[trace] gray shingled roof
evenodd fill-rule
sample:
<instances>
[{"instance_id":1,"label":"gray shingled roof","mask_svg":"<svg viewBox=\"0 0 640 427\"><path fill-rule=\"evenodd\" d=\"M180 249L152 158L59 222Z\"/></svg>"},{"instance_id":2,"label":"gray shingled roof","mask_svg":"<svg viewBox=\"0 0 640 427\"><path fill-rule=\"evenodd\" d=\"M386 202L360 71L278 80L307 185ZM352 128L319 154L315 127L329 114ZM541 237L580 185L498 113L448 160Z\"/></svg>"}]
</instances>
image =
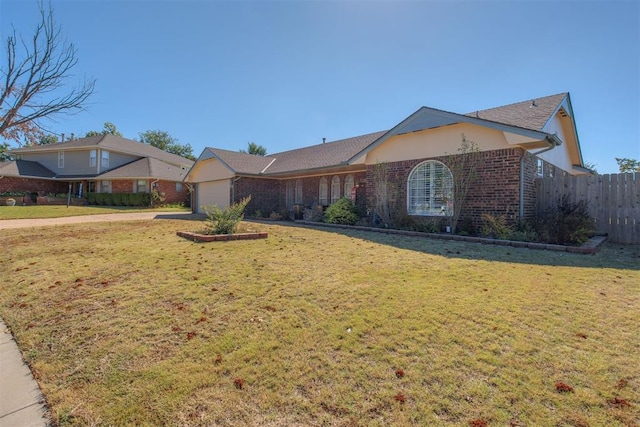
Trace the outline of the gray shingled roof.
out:
<instances>
[{"instance_id":1,"label":"gray shingled roof","mask_svg":"<svg viewBox=\"0 0 640 427\"><path fill-rule=\"evenodd\" d=\"M11 150L11 153L23 153L36 152L57 151L63 149L74 149L95 147L106 148L113 151L136 155L142 157L149 157L161 160L168 163L179 165L191 166L194 162L190 160L174 154L169 153L165 151L144 143L108 134L82 138L72 141L23 148Z\"/></svg>"},{"instance_id":2,"label":"gray shingled roof","mask_svg":"<svg viewBox=\"0 0 640 427\"><path fill-rule=\"evenodd\" d=\"M541 131L557 109L562 101L568 96L567 92L558 94L516 103L466 114L468 116L532 130Z\"/></svg>"},{"instance_id":3,"label":"gray shingled roof","mask_svg":"<svg viewBox=\"0 0 640 427\"><path fill-rule=\"evenodd\" d=\"M182 181L186 174L186 170L157 159L146 157L101 174L97 178L104 179L121 179L144 178L153 178L171 181Z\"/></svg>"},{"instance_id":4,"label":"gray shingled roof","mask_svg":"<svg viewBox=\"0 0 640 427\"><path fill-rule=\"evenodd\" d=\"M360 136L325 143L303 148L273 154L269 156L276 159L272 165L266 170L270 174L274 174L300 170L307 170L340 165L367 147L381 136L387 132L382 131Z\"/></svg>"},{"instance_id":5,"label":"gray shingled roof","mask_svg":"<svg viewBox=\"0 0 640 427\"><path fill-rule=\"evenodd\" d=\"M254 155L214 148L206 148L235 172L242 174L274 174L336 166L340 165L365 148L385 133L386 131L340 140L263 156Z\"/></svg>"},{"instance_id":6,"label":"gray shingled roof","mask_svg":"<svg viewBox=\"0 0 640 427\"><path fill-rule=\"evenodd\" d=\"M22 160L14 160L16 161L0 162L0 176L25 177L52 178L56 176L52 171L38 163L38 162Z\"/></svg>"},{"instance_id":7,"label":"gray shingled roof","mask_svg":"<svg viewBox=\"0 0 640 427\"><path fill-rule=\"evenodd\" d=\"M255 174L263 173L267 175L323 168L342 165L369 147L388 131L383 131L369 134L268 155L264 157L213 148L206 148L225 163L236 173ZM501 124L540 132L567 96L567 92L471 113L465 115ZM442 112L454 117L459 115L454 113Z\"/></svg>"},{"instance_id":8,"label":"gray shingled roof","mask_svg":"<svg viewBox=\"0 0 640 427\"><path fill-rule=\"evenodd\" d=\"M250 174L259 174L274 160L272 156L260 156L244 153L214 148L207 148L207 150L214 154L218 158L230 168L237 173Z\"/></svg>"}]
</instances>

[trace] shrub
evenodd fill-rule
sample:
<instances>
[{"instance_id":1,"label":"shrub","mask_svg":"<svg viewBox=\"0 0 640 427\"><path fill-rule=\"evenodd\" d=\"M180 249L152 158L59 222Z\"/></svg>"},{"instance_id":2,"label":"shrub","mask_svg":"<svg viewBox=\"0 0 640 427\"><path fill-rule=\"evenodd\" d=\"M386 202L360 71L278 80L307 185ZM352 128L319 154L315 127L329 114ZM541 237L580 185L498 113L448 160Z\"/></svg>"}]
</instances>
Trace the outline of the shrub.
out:
<instances>
[{"instance_id":1,"label":"shrub","mask_svg":"<svg viewBox=\"0 0 640 427\"><path fill-rule=\"evenodd\" d=\"M354 225L359 219L357 208L349 198L342 198L328 207L325 212L324 220L326 223L350 225Z\"/></svg>"},{"instance_id":2,"label":"shrub","mask_svg":"<svg viewBox=\"0 0 640 427\"><path fill-rule=\"evenodd\" d=\"M166 199L166 195L162 192L158 192L158 191L154 189L150 194L150 200L151 206L159 206L163 205Z\"/></svg>"},{"instance_id":3,"label":"shrub","mask_svg":"<svg viewBox=\"0 0 640 427\"><path fill-rule=\"evenodd\" d=\"M579 245L587 241L595 228L594 220L589 213L587 200L582 200L576 203L570 202L568 193L559 199L556 207L545 214L540 220L538 226L538 233L551 243L563 245Z\"/></svg>"},{"instance_id":4,"label":"shrub","mask_svg":"<svg viewBox=\"0 0 640 427\"><path fill-rule=\"evenodd\" d=\"M122 206L123 204L123 194L119 193L116 193L112 195L112 202L114 206Z\"/></svg>"},{"instance_id":5,"label":"shrub","mask_svg":"<svg viewBox=\"0 0 640 427\"><path fill-rule=\"evenodd\" d=\"M233 234L237 227L244 217L244 211L247 205L251 201L251 196L249 196L239 202L228 207L223 210L214 205L202 207L208 218L207 227L205 231L206 234Z\"/></svg>"},{"instance_id":6,"label":"shrub","mask_svg":"<svg viewBox=\"0 0 640 427\"><path fill-rule=\"evenodd\" d=\"M510 238L513 233L513 231L507 221L506 216L502 215L485 214L486 213L481 215L482 221L482 234L486 236L492 237L497 239L506 240L510 239Z\"/></svg>"},{"instance_id":7,"label":"shrub","mask_svg":"<svg viewBox=\"0 0 640 427\"><path fill-rule=\"evenodd\" d=\"M305 209L303 213L303 219L307 221L320 222L322 222L324 214L323 211L322 206L317 205L314 207Z\"/></svg>"}]
</instances>

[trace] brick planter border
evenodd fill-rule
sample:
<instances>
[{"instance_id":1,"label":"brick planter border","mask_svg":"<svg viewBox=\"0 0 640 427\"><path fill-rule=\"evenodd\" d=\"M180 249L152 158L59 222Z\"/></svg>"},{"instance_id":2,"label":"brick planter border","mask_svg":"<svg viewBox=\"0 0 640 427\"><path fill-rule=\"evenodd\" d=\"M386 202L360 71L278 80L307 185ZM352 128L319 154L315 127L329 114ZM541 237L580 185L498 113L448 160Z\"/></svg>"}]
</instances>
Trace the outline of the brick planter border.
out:
<instances>
[{"instance_id":1,"label":"brick planter border","mask_svg":"<svg viewBox=\"0 0 640 427\"><path fill-rule=\"evenodd\" d=\"M606 236L598 235L594 236L581 246L567 246L543 243L502 240L487 238L436 233L431 233L370 227L341 225L323 223L307 221L295 221L295 224L316 227L339 228L374 232L436 239L467 242L524 248L583 254L593 254L597 252L599 248L606 240Z\"/></svg>"},{"instance_id":2,"label":"brick planter border","mask_svg":"<svg viewBox=\"0 0 640 427\"><path fill-rule=\"evenodd\" d=\"M248 240L263 239L269 237L267 232L244 233L230 234L208 235L192 232L182 231L178 231L176 234L181 237L196 242L228 241L237 240Z\"/></svg>"}]
</instances>

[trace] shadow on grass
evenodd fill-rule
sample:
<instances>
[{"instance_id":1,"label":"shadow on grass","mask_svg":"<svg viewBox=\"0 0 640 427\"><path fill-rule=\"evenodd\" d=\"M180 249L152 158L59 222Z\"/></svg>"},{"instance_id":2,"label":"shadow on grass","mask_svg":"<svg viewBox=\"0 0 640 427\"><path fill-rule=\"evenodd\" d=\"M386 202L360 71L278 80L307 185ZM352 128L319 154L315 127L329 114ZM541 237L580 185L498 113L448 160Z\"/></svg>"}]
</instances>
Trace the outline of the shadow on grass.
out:
<instances>
[{"instance_id":1,"label":"shadow on grass","mask_svg":"<svg viewBox=\"0 0 640 427\"><path fill-rule=\"evenodd\" d=\"M633 270L640 270L640 245L625 245L606 243L594 254L579 254L505 246L431 238L427 237L390 234L379 232L355 230L344 228L326 228L288 222L279 222L278 225L306 228L357 238L402 249L415 251L452 258L553 266L565 266L587 268L609 268Z\"/></svg>"}]
</instances>

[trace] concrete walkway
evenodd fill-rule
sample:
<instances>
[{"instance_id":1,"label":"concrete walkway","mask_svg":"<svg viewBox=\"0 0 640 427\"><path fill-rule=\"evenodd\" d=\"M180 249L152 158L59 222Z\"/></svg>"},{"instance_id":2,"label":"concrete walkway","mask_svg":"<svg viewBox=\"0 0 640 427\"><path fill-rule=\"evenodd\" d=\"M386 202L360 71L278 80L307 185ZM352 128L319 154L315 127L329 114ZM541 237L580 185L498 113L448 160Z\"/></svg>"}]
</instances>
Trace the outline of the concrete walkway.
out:
<instances>
[{"instance_id":1,"label":"concrete walkway","mask_svg":"<svg viewBox=\"0 0 640 427\"><path fill-rule=\"evenodd\" d=\"M24 362L20 352L11 334L0 318L0 427L39 427L51 425L48 410L40 389L29 368ZM10 229L82 223L120 221L163 219L201 220L203 216L187 213L165 212L137 212L80 216L56 218L34 219L0 220L0 229Z\"/></svg>"},{"instance_id":2,"label":"concrete walkway","mask_svg":"<svg viewBox=\"0 0 640 427\"><path fill-rule=\"evenodd\" d=\"M0 319L0 427L49 426L50 422L45 402L38 385L34 379L29 368L22 359L21 354L11 334Z\"/></svg>"}]
</instances>

